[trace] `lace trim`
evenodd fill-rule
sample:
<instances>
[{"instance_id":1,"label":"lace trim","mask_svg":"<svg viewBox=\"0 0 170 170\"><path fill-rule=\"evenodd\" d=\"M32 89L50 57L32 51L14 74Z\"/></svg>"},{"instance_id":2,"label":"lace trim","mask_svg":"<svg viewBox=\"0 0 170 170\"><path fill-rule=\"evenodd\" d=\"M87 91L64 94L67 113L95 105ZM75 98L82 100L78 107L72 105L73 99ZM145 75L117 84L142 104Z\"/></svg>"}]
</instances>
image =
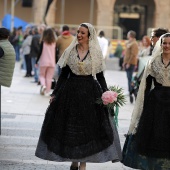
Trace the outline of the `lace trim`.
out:
<instances>
[{"instance_id":1,"label":"lace trim","mask_svg":"<svg viewBox=\"0 0 170 170\"><path fill-rule=\"evenodd\" d=\"M170 87L170 67L169 65L166 69L165 67L161 60L161 55L158 56L154 58L156 59L152 60L153 59L149 60L149 61L146 66L139 89L138 94L135 105L132 115L131 121L129 129L128 134L135 134L136 132L141 115L141 114L143 110L144 97L144 93L146 88L146 79L149 74L154 77L155 77L156 81L164 86L166 86Z\"/></svg>"},{"instance_id":2,"label":"lace trim","mask_svg":"<svg viewBox=\"0 0 170 170\"><path fill-rule=\"evenodd\" d=\"M170 66L166 67L164 65L161 60L161 56L159 57L158 57L152 62L151 66L151 70L152 70L150 74L157 79L156 80L156 81L164 86L170 86Z\"/></svg>"},{"instance_id":3,"label":"lace trim","mask_svg":"<svg viewBox=\"0 0 170 170\"><path fill-rule=\"evenodd\" d=\"M71 52L67 64L70 68L73 73L77 75L91 75L92 73L92 62L90 54L87 54L87 55L86 59L81 62L79 58L78 59L78 54L76 50L76 48L74 48Z\"/></svg>"},{"instance_id":4,"label":"lace trim","mask_svg":"<svg viewBox=\"0 0 170 170\"><path fill-rule=\"evenodd\" d=\"M149 74L150 70L149 72L149 66L148 68L149 63L149 61L145 69L140 85L136 101L134 109L132 114L131 121L129 129L128 134L135 134L136 132L136 131L140 118L143 108L144 100L144 94L146 87L146 79Z\"/></svg>"},{"instance_id":5,"label":"lace trim","mask_svg":"<svg viewBox=\"0 0 170 170\"><path fill-rule=\"evenodd\" d=\"M104 62L102 53L97 37L96 32L94 28L91 24L87 23L83 23L87 25L90 33L89 40L89 53L91 57L92 67L92 76L96 77L96 74L104 70L105 68L105 62ZM60 58L57 64L62 68L63 67L65 67L68 62L69 58L72 57L72 50L73 52L75 47L78 43L77 38L75 38L70 45L64 52L62 56ZM79 71L76 73L79 74ZM74 73L76 74L75 71ZM75 64L77 64L76 62Z\"/></svg>"}]
</instances>

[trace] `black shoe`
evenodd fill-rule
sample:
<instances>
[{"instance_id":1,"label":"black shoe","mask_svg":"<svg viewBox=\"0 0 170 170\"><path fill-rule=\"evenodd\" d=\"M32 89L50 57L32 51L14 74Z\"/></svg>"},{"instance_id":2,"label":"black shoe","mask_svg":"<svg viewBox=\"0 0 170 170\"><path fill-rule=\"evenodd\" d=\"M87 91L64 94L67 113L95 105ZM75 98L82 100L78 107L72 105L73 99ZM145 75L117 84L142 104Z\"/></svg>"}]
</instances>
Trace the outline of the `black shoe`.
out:
<instances>
[{"instance_id":1,"label":"black shoe","mask_svg":"<svg viewBox=\"0 0 170 170\"><path fill-rule=\"evenodd\" d=\"M133 97L134 96L130 95L130 103L133 103Z\"/></svg>"},{"instance_id":2,"label":"black shoe","mask_svg":"<svg viewBox=\"0 0 170 170\"><path fill-rule=\"evenodd\" d=\"M70 170L78 170L78 167L76 167L70 166Z\"/></svg>"},{"instance_id":3,"label":"black shoe","mask_svg":"<svg viewBox=\"0 0 170 170\"><path fill-rule=\"evenodd\" d=\"M23 77L30 77L29 74L27 74Z\"/></svg>"},{"instance_id":4,"label":"black shoe","mask_svg":"<svg viewBox=\"0 0 170 170\"><path fill-rule=\"evenodd\" d=\"M31 83L38 83L38 81L31 81Z\"/></svg>"}]
</instances>

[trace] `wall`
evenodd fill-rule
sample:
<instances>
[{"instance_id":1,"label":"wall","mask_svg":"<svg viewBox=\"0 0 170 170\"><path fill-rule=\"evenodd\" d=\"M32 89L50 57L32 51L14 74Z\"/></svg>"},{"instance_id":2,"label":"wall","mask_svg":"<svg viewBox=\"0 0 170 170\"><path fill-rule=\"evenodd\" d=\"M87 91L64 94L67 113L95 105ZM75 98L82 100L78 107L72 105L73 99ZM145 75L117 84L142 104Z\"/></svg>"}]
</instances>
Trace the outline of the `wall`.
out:
<instances>
[{"instance_id":1,"label":"wall","mask_svg":"<svg viewBox=\"0 0 170 170\"><path fill-rule=\"evenodd\" d=\"M15 11L14 12L15 16L21 19L26 21L27 22L33 22L33 17L32 8L28 8L22 7L22 1L20 0L15 7ZM4 8L4 0L0 0L0 20L2 20L4 16L5 9ZM9 13L10 15L11 11L11 0L7 0L7 13Z\"/></svg>"}]
</instances>

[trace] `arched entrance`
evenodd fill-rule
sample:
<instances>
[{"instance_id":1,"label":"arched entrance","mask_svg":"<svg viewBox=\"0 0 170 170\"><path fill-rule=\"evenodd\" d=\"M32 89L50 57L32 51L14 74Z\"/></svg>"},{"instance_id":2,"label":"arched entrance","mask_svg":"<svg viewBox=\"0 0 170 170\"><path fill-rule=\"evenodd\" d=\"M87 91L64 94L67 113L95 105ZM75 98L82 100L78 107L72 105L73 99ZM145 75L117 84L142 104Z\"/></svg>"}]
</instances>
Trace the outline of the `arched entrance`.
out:
<instances>
[{"instance_id":1,"label":"arched entrance","mask_svg":"<svg viewBox=\"0 0 170 170\"><path fill-rule=\"evenodd\" d=\"M117 0L114 7L114 23L112 24L119 26L123 29L123 38L126 39L127 32L130 30L134 30L137 34L137 39L141 39L142 36L147 34L147 29L153 27L154 23L155 4L154 0L131 0Z\"/></svg>"}]
</instances>

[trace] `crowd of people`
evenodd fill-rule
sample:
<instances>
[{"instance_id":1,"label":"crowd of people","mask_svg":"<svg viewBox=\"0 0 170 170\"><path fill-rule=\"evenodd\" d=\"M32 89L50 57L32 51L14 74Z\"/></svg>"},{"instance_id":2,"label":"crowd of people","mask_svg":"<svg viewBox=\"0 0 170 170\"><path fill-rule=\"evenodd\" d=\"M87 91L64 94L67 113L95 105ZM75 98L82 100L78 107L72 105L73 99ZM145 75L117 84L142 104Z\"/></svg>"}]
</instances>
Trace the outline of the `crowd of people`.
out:
<instances>
[{"instance_id":1,"label":"crowd of people","mask_svg":"<svg viewBox=\"0 0 170 170\"><path fill-rule=\"evenodd\" d=\"M121 162L126 166L137 169L146 170L170 170L170 133L168 130L170 127L170 102L169 98L170 92L170 34L168 29L160 28L152 30L151 37L143 36L142 41L142 48L140 48L136 39L136 33L131 29L127 35L127 41L124 59L122 64L127 74L128 82L128 90L131 91L131 82L133 73L138 63L138 57L151 56L146 65L143 72L129 128L127 132L125 144L122 152L118 132L115 123L111 121L111 115L109 110L105 107L96 103L96 99L101 97L103 93L109 90L103 73L105 69L104 55L106 50L102 44L108 44L104 37L104 32L100 32L99 36L97 35L94 27L89 23L83 23L78 26L76 35L71 35L68 26L63 26L60 36L57 34L54 29L43 26L27 29L23 37L21 33L21 28L17 29L16 33L12 34L9 40L12 44L16 53L16 61L20 61L20 56L17 51L24 56L26 68L26 73L25 77L32 77L32 70L34 70L34 79L37 84L40 80L41 88L40 93L46 96L50 96L50 103L47 109L35 153L36 156L42 159L60 162L68 161L71 162L70 170L86 170L86 162L93 162L99 163L103 162L112 161L112 163ZM59 77L52 94L50 94L51 84L55 70L56 60L59 67L58 70ZM6 50L3 44L3 33L0 32L0 61L6 57ZM100 38L104 40L100 44Z\"/></svg>"},{"instance_id":2,"label":"crowd of people","mask_svg":"<svg viewBox=\"0 0 170 170\"><path fill-rule=\"evenodd\" d=\"M60 68L56 69L56 64L59 59L64 51L71 43L75 36L75 28L70 29L67 25L64 25L61 30L49 27L43 24L39 25L30 25L23 31L23 27L14 28L14 29L9 38L9 40L13 46L16 54L16 62L21 62L21 68L26 71L25 77L32 77L35 79L32 82L36 83L41 86L40 90L40 94L48 97L51 93L51 89L53 89L57 79L60 74ZM54 81L54 86L53 84Z\"/></svg>"}]
</instances>

